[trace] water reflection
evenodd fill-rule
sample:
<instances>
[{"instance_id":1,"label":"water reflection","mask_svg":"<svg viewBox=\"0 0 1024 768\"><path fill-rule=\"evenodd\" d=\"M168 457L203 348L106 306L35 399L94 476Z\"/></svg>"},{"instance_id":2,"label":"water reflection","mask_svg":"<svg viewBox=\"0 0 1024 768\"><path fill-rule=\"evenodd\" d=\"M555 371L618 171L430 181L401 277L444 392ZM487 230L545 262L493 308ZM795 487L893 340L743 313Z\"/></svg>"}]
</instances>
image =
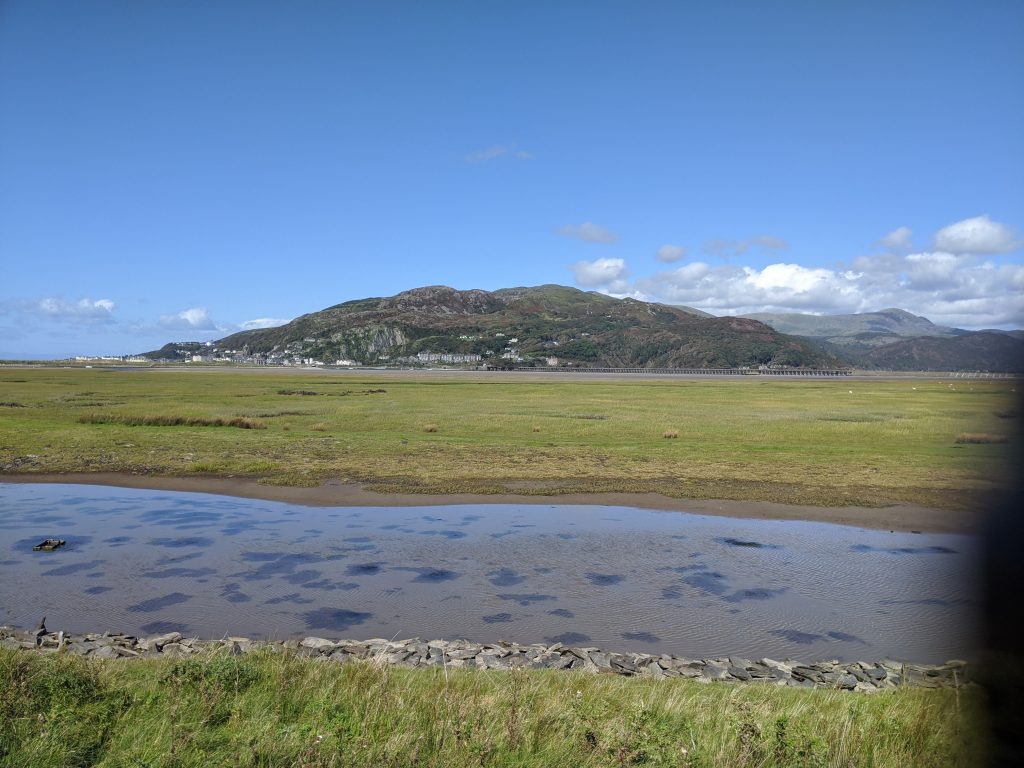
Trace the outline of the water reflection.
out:
<instances>
[{"instance_id":1,"label":"water reflection","mask_svg":"<svg viewBox=\"0 0 1024 768\"><path fill-rule=\"evenodd\" d=\"M320 509L212 496L80 486L0 484L0 621L34 627L44 613L50 626L69 631L118 630L136 634L176 630L211 637L233 634L279 638L310 634L395 637L537 640L691 656L734 655L808 658L941 660L972 655L971 618L978 608L970 557L976 545L970 537L888 533L811 523L735 520L620 508L495 506L370 509ZM32 552L31 546L52 535L69 542L56 552Z\"/></svg>"}]
</instances>

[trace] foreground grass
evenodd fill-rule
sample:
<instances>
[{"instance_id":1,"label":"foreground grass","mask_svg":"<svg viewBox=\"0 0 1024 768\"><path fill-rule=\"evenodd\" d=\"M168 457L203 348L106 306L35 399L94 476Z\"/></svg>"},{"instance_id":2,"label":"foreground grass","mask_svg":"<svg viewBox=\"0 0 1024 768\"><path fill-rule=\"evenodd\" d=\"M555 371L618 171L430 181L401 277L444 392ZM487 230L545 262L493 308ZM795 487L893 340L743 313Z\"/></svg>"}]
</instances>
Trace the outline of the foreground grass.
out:
<instances>
[{"instance_id":1,"label":"foreground grass","mask_svg":"<svg viewBox=\"0 0 1024 768\"><path fill-rule=\"evenodd\" d=\"M529 381L498 374L453 379L213 370L195 371L0 370L0 472L127 472L160 475L247 475L273 485L318 485L328 479L363 483L373 491L426 493L478 492L482 493L657 492L676 497L760 500L826 506L914 503L941 508L975 507L978 493L1002 485L1011 473L1010 455L1021 418L1015 402L1017 381L869 380L553 380ZM964 440L963 435L986 435L984 440ZM234 429L227 426L256 425L260 429Z\"/></svg>"},{"instance_id":2,"label":"foreground grass","mask_svg":"<svg viewBox=\"0 0 1024 768\"><path fill-rule=\"evenodd\" d=\"M637 679L559 672L497 672L400 669L371 663L337 664L266 652L239 657L212 654L186 660L97 661L62 654L46 656L0 649L0 765L5 766L407 766L772 766L948 766L980 764L985 752L978 691L904 689L867 696L848 692Z\"/></svg>"}]
</instances>

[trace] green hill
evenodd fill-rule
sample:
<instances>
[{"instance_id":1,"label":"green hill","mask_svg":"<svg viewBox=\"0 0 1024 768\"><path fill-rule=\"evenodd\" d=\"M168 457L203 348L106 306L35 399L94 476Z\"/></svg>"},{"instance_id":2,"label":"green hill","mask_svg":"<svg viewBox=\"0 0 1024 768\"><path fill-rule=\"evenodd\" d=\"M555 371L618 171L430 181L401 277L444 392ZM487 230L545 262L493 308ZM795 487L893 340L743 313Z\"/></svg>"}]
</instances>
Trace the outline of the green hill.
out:
<instances>
[{"instance_id":1,"label":"green hill","mask_svg":"<svg viewBox=\"0 0 1024 768\"><path fill-rule=\"evenodd\" d=\"M592 366L691 367L750 366L764 364L811 367L836 367L840 361L813 343L781 334L761 322L745 318L701 316L677 307L609 296L556 285L488 290L461 291L442 286L418 288L390 297L355 300L302 316L281 327L240 332L215 342L213 350L243 350L250 354L312 358L330 363L343 358L366 364L396 361L423 353L462 353L500 361L505 353L522 365L545 365L547 357L557 357L561 365Z\"/></svg>"},{"instance_id":2,"label":"green hill","mask_svg":"<svg viewBox=\"0 0 1024 768\"><path fill-rule=\"evenodd\" d=\"M918 371L973 371L1015 373L1024 373L1024 339L1009 333L994 331L964 332L959 335L950 337L924 336L907 338L883 344L831 344L822 341L822 345L857 367L871 369Z\"/></svg>"}]
</instances>

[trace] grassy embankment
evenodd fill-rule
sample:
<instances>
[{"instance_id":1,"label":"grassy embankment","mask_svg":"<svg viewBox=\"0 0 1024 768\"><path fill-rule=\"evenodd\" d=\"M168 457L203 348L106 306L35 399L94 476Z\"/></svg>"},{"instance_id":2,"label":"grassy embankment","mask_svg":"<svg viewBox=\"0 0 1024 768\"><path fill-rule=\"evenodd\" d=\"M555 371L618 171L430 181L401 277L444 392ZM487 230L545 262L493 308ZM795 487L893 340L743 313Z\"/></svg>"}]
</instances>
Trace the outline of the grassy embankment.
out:
<instances>
[{"instance_id":1,"label":"grassy embankment","mask_svg":"<svg viewBox=\"0 0 1024 768\"><path fill-rule=\"evenodd\" d=\"M984 756L978 691L903 689L866 696L834 691L634 679L578 673L409 670L362 662L344 666L266 652L240 657L209 655L187 660L97 661L62 654L48 657L0 649L0 766L72 766L526 766L838 766L976 766Z\"/></svg>"},{"instance_id":2,"label":"grassy embankment","mask_svg":"<svg viewBox=\"0 0 1024 768\"><path fill-rule=\"evenodd\" d=\"M657 492L676 497L772 501L823 506L872 505L899 502L942 508L968 506L978 492L1000 484L1010 471L1010 445L1000 441L1018 428L1013 381L869 380L642 380L524 381L511 374L455 379L239 371L131 372L44 369L0 371L0 472L125 472L172 476L209 474L252 477L274 485L317 485L328 479L363 483L372 491L424 493L478 492L482 493Z\"/></svg>"}]
</instances>

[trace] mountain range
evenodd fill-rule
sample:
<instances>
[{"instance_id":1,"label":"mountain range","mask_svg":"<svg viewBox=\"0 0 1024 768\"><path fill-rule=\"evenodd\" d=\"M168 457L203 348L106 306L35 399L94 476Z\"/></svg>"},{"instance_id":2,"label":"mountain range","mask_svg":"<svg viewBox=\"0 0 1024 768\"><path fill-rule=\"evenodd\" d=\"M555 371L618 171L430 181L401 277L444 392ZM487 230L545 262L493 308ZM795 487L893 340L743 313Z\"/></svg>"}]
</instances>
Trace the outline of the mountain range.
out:
<instances>
[{"instance_id":1,"label":"mountain range","mask_svg":"<svg viewBox=\"0 0 1024 768\"><path fill-rule=\"evenodd\" d=\"M716 317L692 308L618 298L557 285L483 291L434 286L413 289L393 296L354 300L301 316L282 326L240 332L207 344L180 342L143 354L153 359L184 359L196 354L217 354L280 360L352 361L364 364L399 364L409 361L469 362L589 367L728 367L768 365L813 368L857 367L908 370L974 370L1024 372L1024 338L1020 332L966 331L934 325L926 319L898 309L855 315L823 316L779 314Z\"/></svg>"},{"instance_id":2,"label":"mountain range","mask_svg":"<svg viewBox=\"0 0 1024 768\"><path fill-rule=\"evenodd\" d=\"M875 312L841 315L814 315L794 313L757 313L744 316L766 323L780 332L808 339L854 366L867 369L1024 372L1024 330L1008 331L994 330L972 331L937 325L927 319L896 308L891 308Z\"/></svg>"}]
</instances>

